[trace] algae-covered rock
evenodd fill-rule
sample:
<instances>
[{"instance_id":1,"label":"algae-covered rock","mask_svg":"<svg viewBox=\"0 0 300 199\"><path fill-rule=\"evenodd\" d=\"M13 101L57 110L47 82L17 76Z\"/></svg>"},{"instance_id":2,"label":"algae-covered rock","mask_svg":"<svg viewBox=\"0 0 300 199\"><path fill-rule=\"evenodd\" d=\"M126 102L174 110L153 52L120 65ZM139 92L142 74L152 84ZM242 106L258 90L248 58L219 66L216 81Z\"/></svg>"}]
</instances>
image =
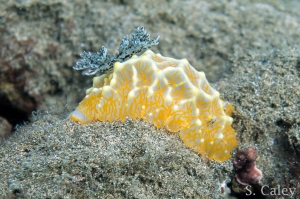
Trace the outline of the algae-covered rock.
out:
<instances>
[{"instance_id":1,"label":"algae-covered rock","mask_svg":"<svg viewBox=\"0 0 300 199\"><path fill-rule=\"evenodd\" d=\"M3 63L19 53L14 42L34 41L31 51L25 56L17 56L13 65L18 74L26 69L24 73L15 77L25 77L20 82L27 86L16 89L4 78L15 76L2 76L7 90L19 91L6 96L30 96L35 108L49 111L34 115L30 124L21 127L9 138L0 144L0 164L1 168L0 197L33 198L192 198L228 198L230 181L234 176L230 159L222 164L211 161L187 148L175 134L171 134L162 129L158 130L149 124L138 120L128 120L124 123L97 122L87 125L80 125L65 119L85 95L85 91L91 84L92 78L85 78L71 69L83 50L96 52L104 45L113 50L123 36L138 26L144 26L152 35L160 35L160 45L156 46L153 50L167 56L179 59L185 58L200 71L204 71L211 82L216 82L213 87L221 93L221 97L234 105L233 126L238 135L239 149L254 146L259 153L256 165L264 173L260 186L298 188L292 197L296 198L300 195L299 191L299 106L299 68L300 18L298 13L299 1L261 1L257 0L249 2L235 1L146 1L85 1L75 0L39 1L35 0L15 1L0 0L0 33L8 33L1 44L10 44L12 53L8 55L3 53L6 46L2 46L0 65L1 69L12 68L11 66L3 68ZM36 75L30 79L27 75L31 70Z\"/></svg>"},{"instance_id":2,"label":"algae-covered rock","mask_svg":"<svg viewBox=\"0 0 300 199\"><path fill-rule=\"evenodd\" d=\"M1 145L0 156L1 175L4 180L0 182L0 197L4 198L7 194L14 193L21 193L26 197L41 198L51 197L56 194L64 198L154 198L179 197L185 198L192 197L201 197L218 198L221 193L221 184L230 180L231 168L231 162L227 161L221 164L207 159L190 150L180 139L178 135L169 133L163 129L156 129L153 125L137 120L128 119L125 123L119 122L95 122L88 125L82 125L52 114L37 114L34 122L26 126L20 127L18 131Z\"/></svg>"}]
</instances>

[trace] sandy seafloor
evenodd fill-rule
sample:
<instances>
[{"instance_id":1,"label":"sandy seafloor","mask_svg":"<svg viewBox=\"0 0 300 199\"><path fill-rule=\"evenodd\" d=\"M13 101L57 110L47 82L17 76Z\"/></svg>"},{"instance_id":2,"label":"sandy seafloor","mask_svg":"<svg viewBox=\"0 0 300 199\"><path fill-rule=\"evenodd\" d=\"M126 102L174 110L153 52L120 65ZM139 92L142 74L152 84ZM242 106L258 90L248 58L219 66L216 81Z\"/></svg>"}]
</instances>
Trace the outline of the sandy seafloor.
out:
<instances>
[{"instance_id":1,"label":"sandy seafloor","mask_svg":"<svg viewBox=\"0 0 300 199\"><path fill-rule=\"evenodd\" d=\"M115 53L123 36L130 33L138 26L144 26L153 38L160 34L160 44L152 48L154 52L177 59L186 58L198 71L204 71L211 85L220 92L223 99L231 103L235 107L233 127L236 131L240 149L254 146L258 152L257 167L263 171L263 177L259 185L253 187L259 191L252 198L300 198L300 48L300 1L237 1L233 0L205 1L188 0L184 1L134 1L126 0L100 1L58 0L0 0L0 111L1 137L9 137L0 144L0 198L251 198L241 194L233 193L232 184L235 175L232 164L232 158L222 163L216 162L198 154L186 147L176 134L169 133L164 129L158 129L145 122L128 119L125 123L117 122L97 122L86 125L80 125L65 119L85 95L85 90L92 86L92 78L71 69L83 51L98 51L103 44L109 49L109 53ZM293 194L282 195L282 188L297 189ZM270 195L258 195L262 185L270 188L265 193ZM23 120L29 120L26 125L15 125Z\"/></svg>"}]
</instances>

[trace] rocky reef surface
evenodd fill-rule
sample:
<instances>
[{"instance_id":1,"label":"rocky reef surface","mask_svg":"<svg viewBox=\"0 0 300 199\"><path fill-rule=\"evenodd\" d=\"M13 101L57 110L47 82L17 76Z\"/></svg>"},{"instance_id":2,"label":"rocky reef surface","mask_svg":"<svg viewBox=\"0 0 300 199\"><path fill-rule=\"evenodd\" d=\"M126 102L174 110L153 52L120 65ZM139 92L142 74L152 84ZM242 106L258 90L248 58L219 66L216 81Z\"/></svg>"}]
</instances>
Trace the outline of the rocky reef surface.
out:
<instances>
[{"instance_id":1,"label":"rocky reef surface","mask_svg":"<svg viewBox=\"0 0 300 199\"><path fill-rule=\"evenodd\" d=\"M1 175L3 179L0 183L0 197L35 198L173 198L230 198L241 197L241 194L229 193L235 175L231 160L221 163L211 161L190 150L179 140L177 135L168 133L165 129L156 129L151 125L144 122L129 119L124 123L97 122L87 125L80 125L65 119L69 113L85 95L85 90L91 86L92 78L83 76L78 72L71 69L83 50L98 51L103 44L112 50L116 48L121 38L138 26L144 26L151 35L160 35L160 44L152 49L156 53L175 58L185 58L197 69L205 72L213 87L221 93L222 98L233 104L235 108L233 126L238 134L239 148L255 147L259 155L255 165L264 173L260 185L270 187L264 192L270 194L273 188L297 188L295 194L288 197L295 198L300 195L299 175L300 171L300 53L299 49L300 37L300 17L296 8L300 6L298 1L223 1L144 1L141 5L140 1L68 1L64 0L46 1L29 0L25 1L12 1L0 0L0 53L0 109L1 125L0 136L3 138L14 132L10 137L2 141L0 148ZM29 121L26 125L20 126L21 121ZM274 194L260 197L272 198Z\"/></svg>"}]
</instances>

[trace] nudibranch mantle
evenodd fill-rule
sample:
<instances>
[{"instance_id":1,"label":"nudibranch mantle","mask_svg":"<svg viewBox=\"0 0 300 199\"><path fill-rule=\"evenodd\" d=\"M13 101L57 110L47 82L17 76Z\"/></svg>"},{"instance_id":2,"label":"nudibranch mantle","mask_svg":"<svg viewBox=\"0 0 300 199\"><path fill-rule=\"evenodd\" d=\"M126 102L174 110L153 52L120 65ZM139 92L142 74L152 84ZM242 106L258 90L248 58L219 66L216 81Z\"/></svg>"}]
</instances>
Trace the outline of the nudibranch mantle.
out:
<instances>
[{"instance_id":1,"label":"nudibranch mantle","mask_svg":"<svg viewBox=\"0 0 300 199\"><path fill-rule=\"evenodd\" d=\"M235 132L231 126L232 122L231 115L233 111L232 105L220 99L220 94L210 86L203 72L196 71L189 63L186 59L177 60L172 58L164 57L159 54L155 54L150 50L148 50L140 56L135 55L124 63L116 62L113 69L100 76L93 78L93 86L86 91L86 96L80 103L76 110L70 114L70 119L78 122L84 124L94 121L113 121L120 120L124 122L127 116L133 119L141 118L148 122L153 124L158 128L164 127L171 132L179 132L179 135L185 144L199 153L205 155L209 158L219 161L224 161L230 158L230 152L238 145Z\"/></svg>"}]
</instances>

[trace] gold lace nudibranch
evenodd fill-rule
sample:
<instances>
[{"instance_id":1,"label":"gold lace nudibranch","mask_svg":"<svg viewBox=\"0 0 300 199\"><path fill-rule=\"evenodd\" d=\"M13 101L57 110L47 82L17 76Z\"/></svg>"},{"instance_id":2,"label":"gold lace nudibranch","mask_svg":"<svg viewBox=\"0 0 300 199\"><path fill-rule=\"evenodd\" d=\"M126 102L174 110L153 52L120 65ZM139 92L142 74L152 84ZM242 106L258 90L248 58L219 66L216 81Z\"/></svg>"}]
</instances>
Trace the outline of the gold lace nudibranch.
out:
<instances>
[{"instance_id":1,"label":"gold lace nudibranch","mask_svg":"<svg viewBox=\"0 0 300 199\"><path fill-rule=\"evenodd\" d=\"M124 122L127 116L133 119L141 118L159 128L165 127L169 132L179 132L180 137L186 145L201 154L205 154L208 158L220 161L224 161L230 158L230 153L238 144L235 131L231 126L232 122L231 115L233 111L232 105L220 99L220 94L210 86L203 72L196 71L189 63L186 59L179 60L163 56L159 54L155 54L150 49L140 56L135 55L131 58L123 63L115 62L113 69L98 77L93 77L93 86L86 91L86 96L80 103L76 110L69 115L71 119L80 123L85 124L95 121L113 121L120 120Z\"/></svg>"}]
</instances>

